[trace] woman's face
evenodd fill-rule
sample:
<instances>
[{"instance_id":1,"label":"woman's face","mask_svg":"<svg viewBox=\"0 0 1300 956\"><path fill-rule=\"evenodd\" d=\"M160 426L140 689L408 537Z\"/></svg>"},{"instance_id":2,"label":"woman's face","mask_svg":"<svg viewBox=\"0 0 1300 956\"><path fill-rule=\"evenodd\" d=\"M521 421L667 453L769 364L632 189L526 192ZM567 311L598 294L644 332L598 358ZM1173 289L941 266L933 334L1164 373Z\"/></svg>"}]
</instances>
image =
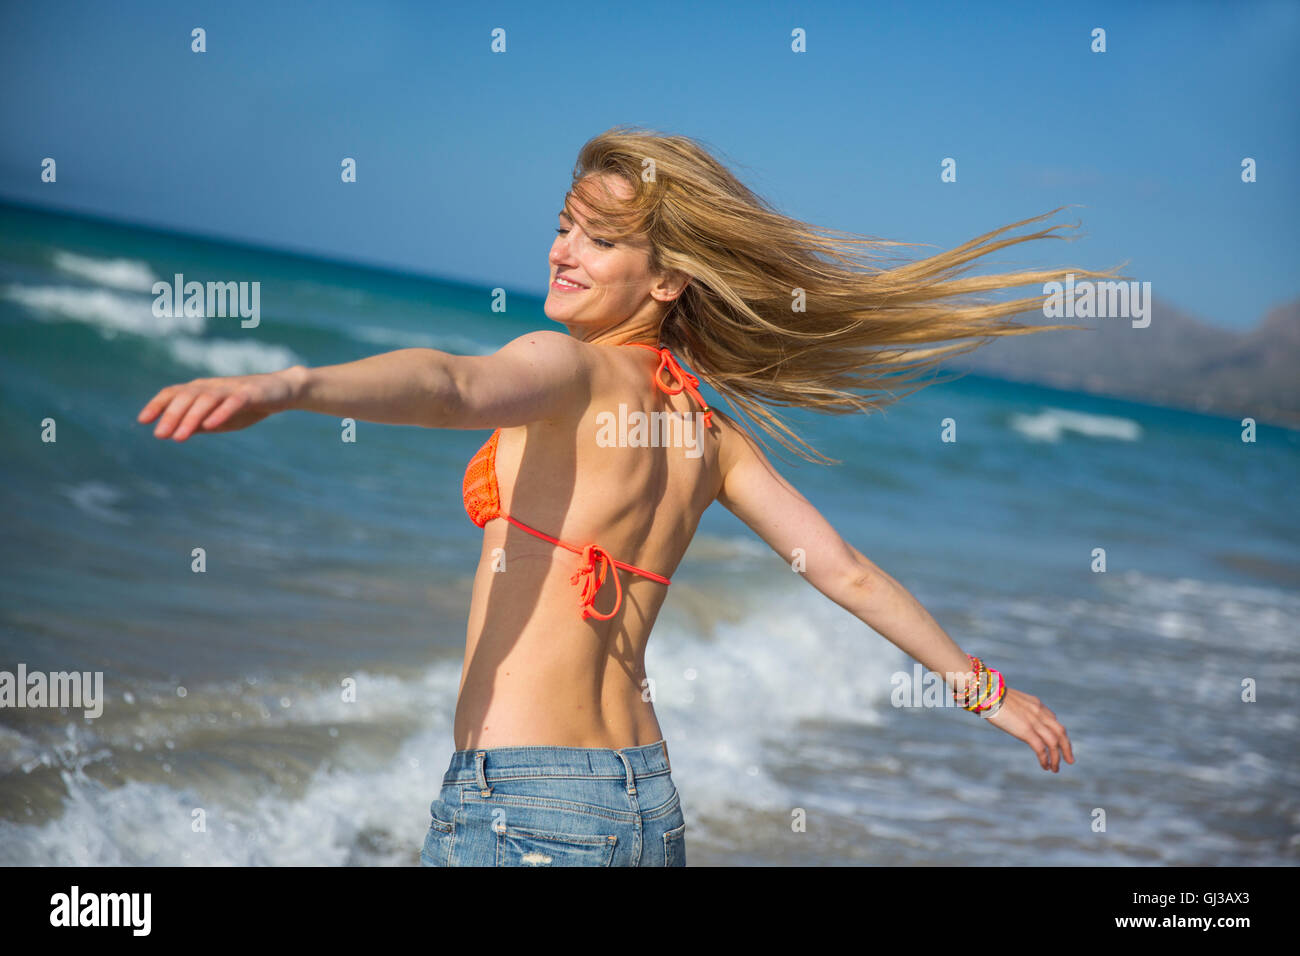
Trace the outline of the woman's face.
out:
<instances>
[{"instance_id":1,"label":"woman's face","mask_svg":"<svg viewBox=\"0 0 1300 956\"><path fill-rule=\"evenodd\" d=\"M644 321L649 329L657 329L665 303L679 295L686 278L678 273L676 285L665 276L652 273L649 266L650 245L644 237L608 241L598 233L590 235L583 226L588 210L575 195L569 203L578 221L571 220L563 210L559 213L557 233L549 255L550 279L544 310L548 318L565 325L577 336L619 326L633 319ZM601 178L618 198L626 200L633 195L632 186L615 174L602 174Z\"/></svg>"}]
</instances>

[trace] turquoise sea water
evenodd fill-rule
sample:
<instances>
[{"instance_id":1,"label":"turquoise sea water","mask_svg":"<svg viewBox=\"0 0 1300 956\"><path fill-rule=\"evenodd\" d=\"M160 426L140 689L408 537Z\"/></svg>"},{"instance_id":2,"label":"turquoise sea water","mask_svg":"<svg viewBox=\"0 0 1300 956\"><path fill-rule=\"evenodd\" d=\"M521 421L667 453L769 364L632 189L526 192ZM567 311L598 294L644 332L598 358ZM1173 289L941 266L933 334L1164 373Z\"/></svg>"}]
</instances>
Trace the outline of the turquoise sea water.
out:
<instances>
[{"instance_id":1,"label":"turquoise sea water","mask_svg":"<svg viewBox=\"0 0 1300 956\"><path fill-rule=\"evenodd\" d=\"M512 294L506 314L491 312L491 291L0 205L0 425L5 524L0 581L0 669L104 671L104 714L0 708L0 863L414 864L447 758L478 529L462 513L463 466L487 434L360 424L356 444L340 443L338 421L297 411L229 435L159 443L134 415L161 386L190 378L342 362L404 346L487 354L526 330L551 327L538 300ZM651 641L647 661L686 814L690 864L937 864L965 860L1014 864L1293 864L1300 855L1295 686L1300 678L1300 521L1294 503L1300 433L1264 425L1247 445L1238 421L970 376L921 391L878 417L793 416L805 437L843 466L777 465L853 544L908 586L960 643L1046 702L1069 728L1078 763L1045 775L1025 745L962 712L891 707L891 677L912 661L810 587L718 504L706 514ZM152 283L180 273L196 281L259 281L261 323L252 329L231 318L159 319L152 314ZM357 702L340 701L341 678L357 680ZM207 573L191 573L193 548L206 549ZM944 418L957 421L957 442L939 441ZM41 442L43 419L55 419L58 442ZM1093 549L1106 549L1106 573L1091 571ZM807 832L791 831L794 809L807 812ZM207 833L190 828L197 807L207 813ZM1242 702L1245 680L1255 681L1256 701Z\"/></svg>"}]
</instances>

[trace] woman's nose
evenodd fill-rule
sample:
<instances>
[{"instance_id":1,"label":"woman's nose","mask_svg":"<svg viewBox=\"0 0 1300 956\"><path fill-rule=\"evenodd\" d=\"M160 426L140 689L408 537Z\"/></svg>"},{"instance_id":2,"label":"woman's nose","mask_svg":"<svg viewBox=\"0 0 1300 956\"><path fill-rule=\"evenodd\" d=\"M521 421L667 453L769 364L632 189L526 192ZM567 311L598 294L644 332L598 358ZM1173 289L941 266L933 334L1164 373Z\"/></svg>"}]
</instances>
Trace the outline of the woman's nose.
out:
<instances>
[{"instance_id":1,"label":"woman's nose","mask_svg":"<svg viewBox=\"0 0 1300 956\"><path fill-rule=\"evenodd\" d=\"M573 264L570 246L565 238L558 235L553 243L548 257L551 264L556 266L569 265Z\"/></svg>"}]
</instances>

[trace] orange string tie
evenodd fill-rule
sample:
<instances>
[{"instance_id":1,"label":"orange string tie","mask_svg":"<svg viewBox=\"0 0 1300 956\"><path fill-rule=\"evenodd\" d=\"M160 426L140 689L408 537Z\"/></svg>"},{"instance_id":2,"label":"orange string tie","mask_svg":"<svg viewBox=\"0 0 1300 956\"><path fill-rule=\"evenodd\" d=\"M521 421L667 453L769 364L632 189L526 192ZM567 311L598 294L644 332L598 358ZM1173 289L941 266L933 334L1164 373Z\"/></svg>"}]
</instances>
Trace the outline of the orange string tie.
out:
<instances>
[{"instance_id":1,"label":"orange string tie","mask_svg":"<svg viewBox=\"0 0 1300 956\"><path fill-rule=\"evenodd\" d=\"M692 396L704 409L703 423L706 428L711 426L711 411L698 392L699 384L698 378L683 369L667 347L660 349L660 364L654 376L655 384L668 395L680 394L684 389L690 388ZM662 381L661 376L666 370L677 381L676 388L671 388Z\"/></svg>"},{"instance_id":2,"label":"orange string tie","mask_svg":"<svg viewBox=\"0 0 1300 956\"><path fill-rule=\"evenodd\" d=\"M581 555L585 565L572 575L570 581L574 584L583 583L580 604L582 618L593 617L599 620L608 620L618 612L622 600L621 584L617 571L609 554L598 545L591 544L584 546ZM601 614L594 609L595 596L604 582L607 572L612 576L616 587L616 599L613 609L607 614ZM601 564L598 578L596 574L595 559L598 554Z\"/></svg>"}]
</instances>

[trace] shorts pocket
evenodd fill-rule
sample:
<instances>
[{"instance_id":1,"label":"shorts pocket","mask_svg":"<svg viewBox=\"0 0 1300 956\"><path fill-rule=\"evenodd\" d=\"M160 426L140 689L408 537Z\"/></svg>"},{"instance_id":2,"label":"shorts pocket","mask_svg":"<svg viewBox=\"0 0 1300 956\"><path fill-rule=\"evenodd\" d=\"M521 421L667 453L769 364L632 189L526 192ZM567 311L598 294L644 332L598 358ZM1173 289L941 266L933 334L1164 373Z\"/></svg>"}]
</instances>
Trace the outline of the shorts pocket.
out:
<instances>
[{"instance_id":1,"label":"shorts pocket","mask_svg":"<svg viewBox=\"0 0 1300 956\"><path fill-rule=\"evenodd\" d=\"M441 801L435 801L430 809L431 820L420 855L420 865L425 866L451 866L451 854L455 836L454 816L449 820L440 819L439 813L443 812Z\"/></svg>"},{"instance_id":2,"label":"shorts pocket","mask_svg":"<svg viewBox=\"0 0 1300 956\"><path fill-rule=\"evenodd\" d=\"M663 836L665 859L665 867L685 867L685 835L686 823L665 832Z\"/></svg>"},{"instance_id":3,"label":"shorts pocket","mask_svg":"<svg viewBox=\"0 0 1300 956\"><path fill-rule=\"evenodd\" d=\"M497 827L496 866L568 866L611 867L617 841L616 835L594 835L573 834L509 825Z\"/></svg>"}]
</instances>

